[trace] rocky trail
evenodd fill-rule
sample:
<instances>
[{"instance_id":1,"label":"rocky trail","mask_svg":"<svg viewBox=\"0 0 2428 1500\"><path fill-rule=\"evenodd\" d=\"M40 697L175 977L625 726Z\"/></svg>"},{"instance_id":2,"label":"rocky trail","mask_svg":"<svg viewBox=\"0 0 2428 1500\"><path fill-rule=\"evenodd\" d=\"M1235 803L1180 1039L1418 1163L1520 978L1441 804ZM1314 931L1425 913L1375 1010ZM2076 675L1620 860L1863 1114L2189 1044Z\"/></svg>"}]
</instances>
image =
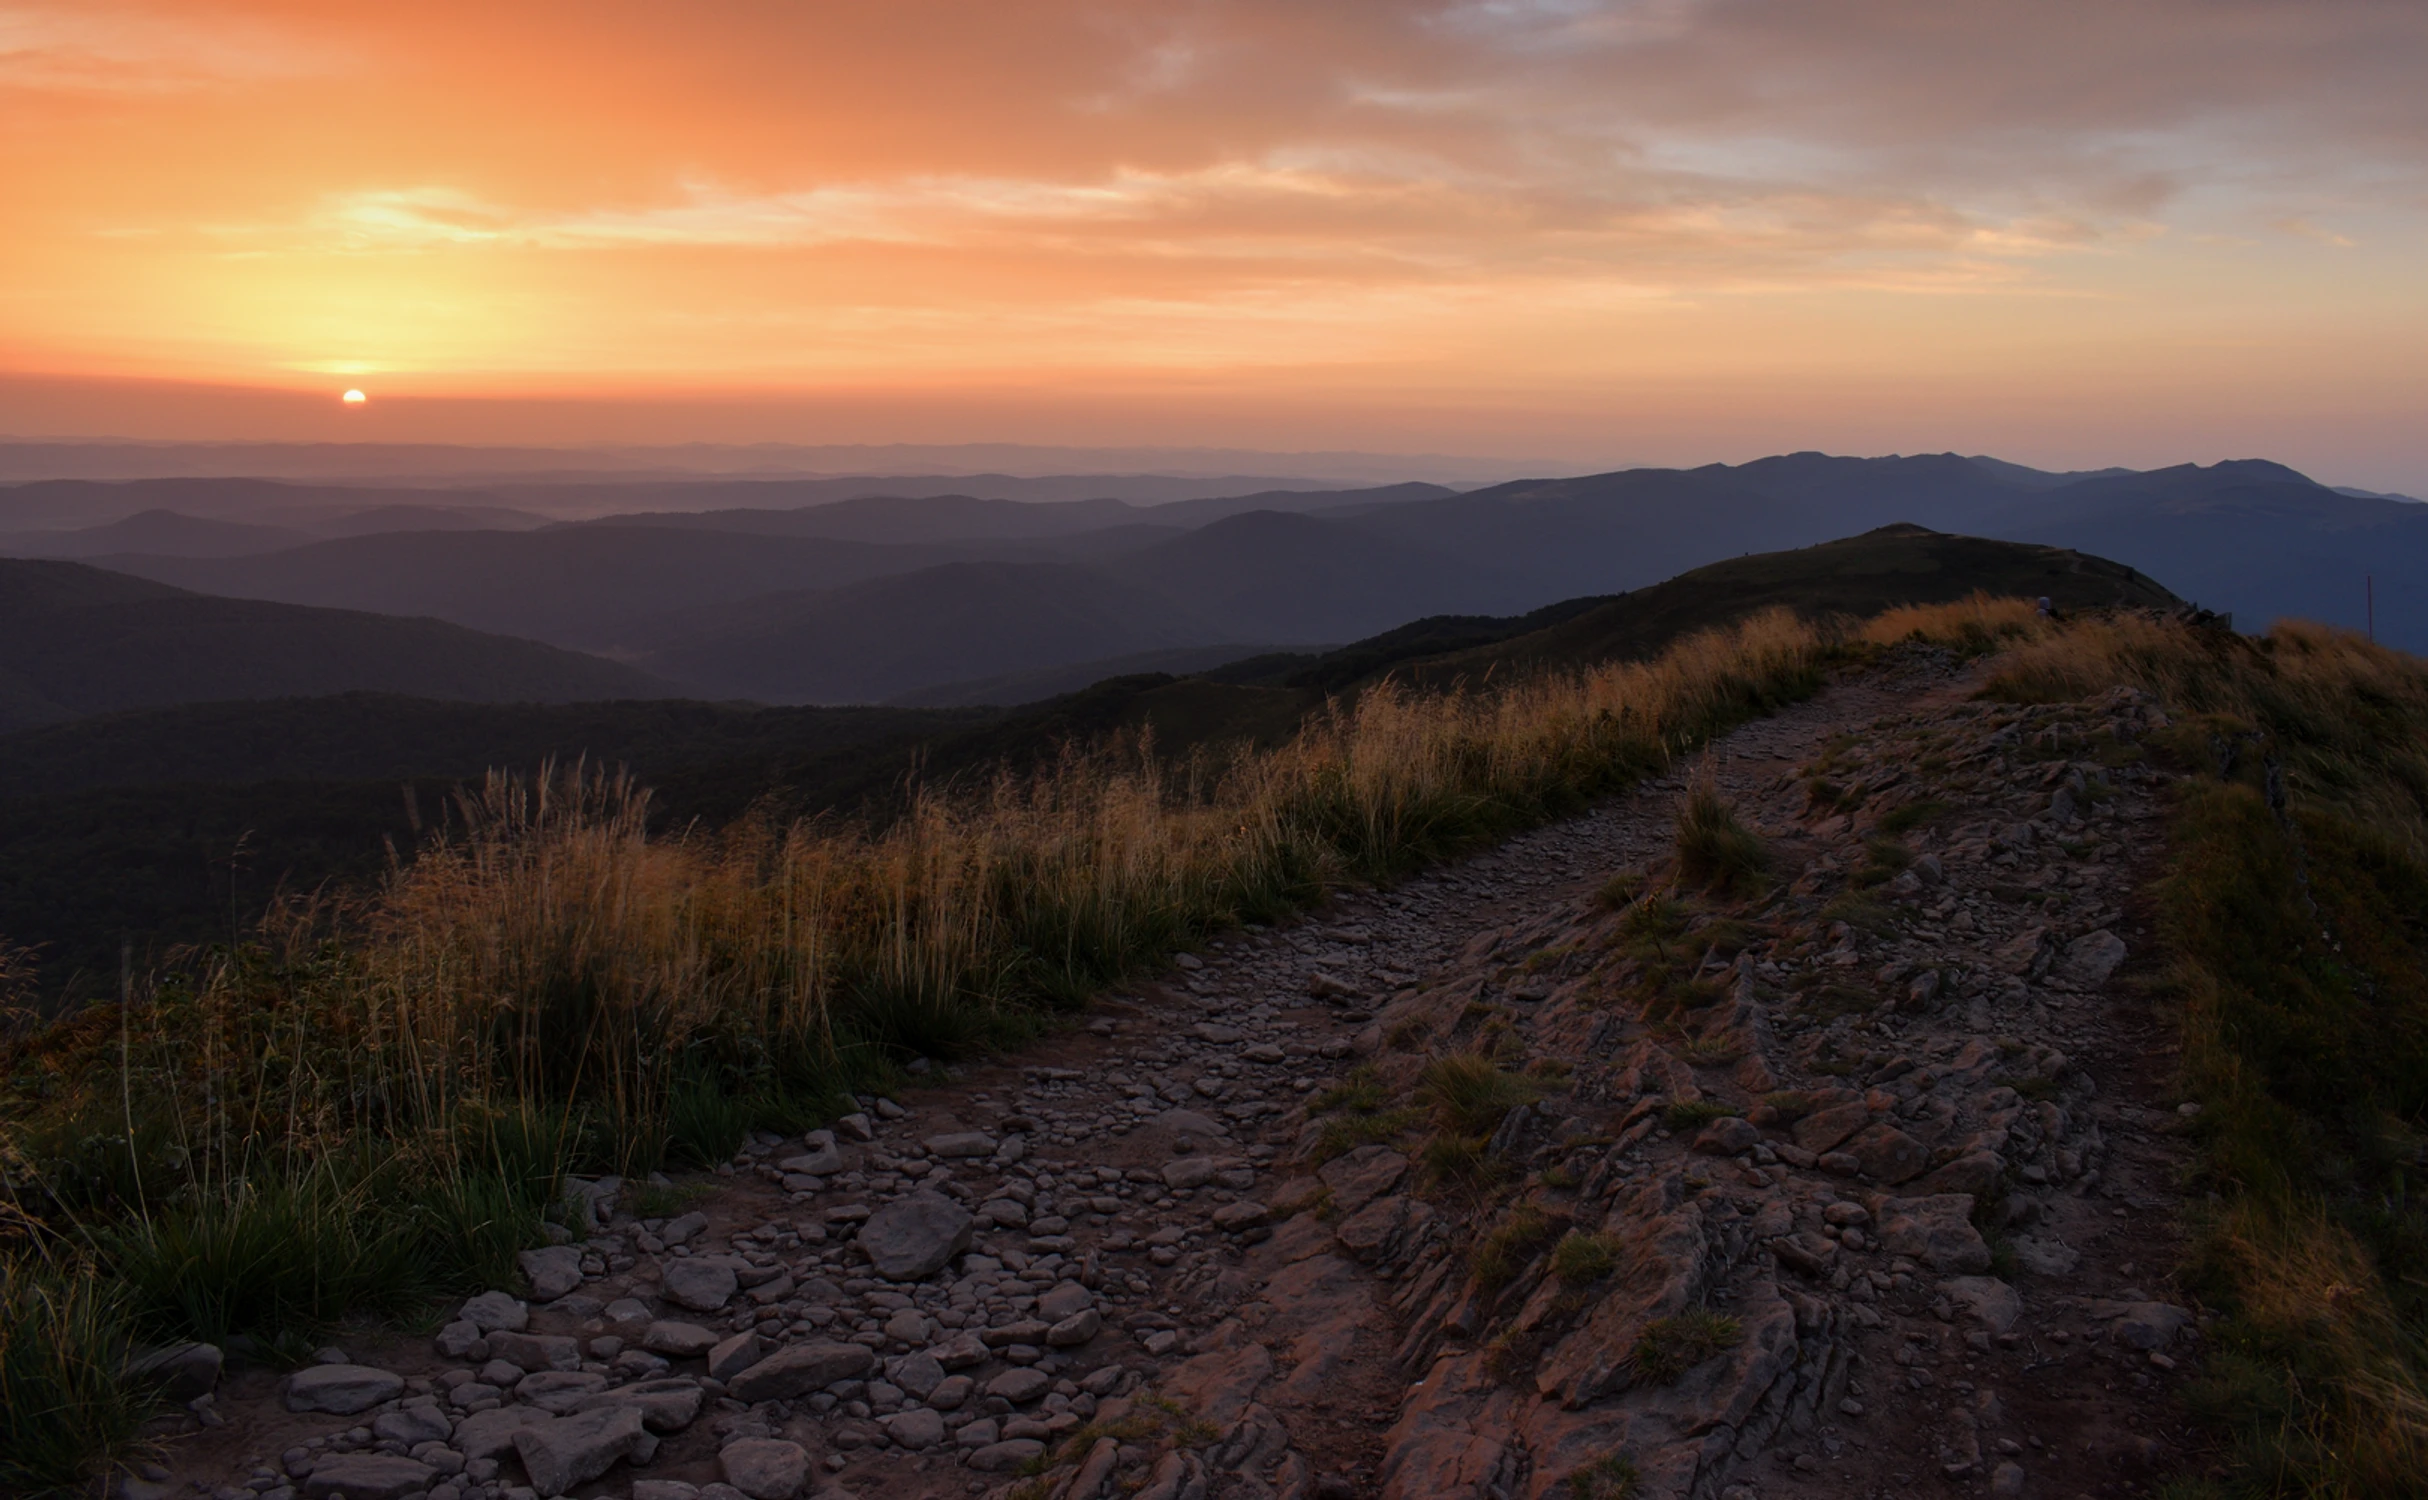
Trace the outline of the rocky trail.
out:
<instances>
[{"instance_id":1,"label":"rocky trail","mask_svg":"<svg viewBox=\"0 0 2428 1500\"><path fill-rule=\"evenodd\" d=\"M1957 663L1919 651L1728 736L1701 765L1767 849L1767 872L1739 897L1676 880L1679 798L1695 768L1388 891L1346 895L1299 924L1214 939L1158 982L1105 998L1079 1029L1001 1063L946 1069L805 1139L756 1139L689 1204L614 1182L579 1185L592 1233L524 1256L528 1285L474 1297L434 1337L364 1336L295 1373L230 1372L135 1496L188 1488L226 1500L913 1497L1700 1497L2135 1494L2191 1456L2174 1393L2198 1351L2199 1319L2169 1292L2184 1149L2165 1090L2173 1043L2130 981L2151 954L2142 892L2160 857L2160 779L2133 750L2161 711L2131 696L2034 709L1978 702Z\"/></svg>"}]
</instances>

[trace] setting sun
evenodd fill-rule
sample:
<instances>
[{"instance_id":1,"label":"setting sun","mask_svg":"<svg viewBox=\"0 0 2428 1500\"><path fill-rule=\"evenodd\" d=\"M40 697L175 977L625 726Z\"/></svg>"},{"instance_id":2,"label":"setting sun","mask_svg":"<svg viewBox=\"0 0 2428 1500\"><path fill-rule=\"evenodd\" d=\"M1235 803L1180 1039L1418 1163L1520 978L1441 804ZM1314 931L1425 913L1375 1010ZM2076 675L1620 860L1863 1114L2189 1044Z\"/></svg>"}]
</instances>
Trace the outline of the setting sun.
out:
<instances>
[{"instance_id":1,"label":"setting sun","mask_svg":"<svg viewBox=\"0 0 2428 1500\"><path fill-rule=\"evenodd\" d=\"M342 394L341 401L346 405L357 405L364 404L367 400L365 393L358 389L349 389Z\"/></svg>"}]
</instances>

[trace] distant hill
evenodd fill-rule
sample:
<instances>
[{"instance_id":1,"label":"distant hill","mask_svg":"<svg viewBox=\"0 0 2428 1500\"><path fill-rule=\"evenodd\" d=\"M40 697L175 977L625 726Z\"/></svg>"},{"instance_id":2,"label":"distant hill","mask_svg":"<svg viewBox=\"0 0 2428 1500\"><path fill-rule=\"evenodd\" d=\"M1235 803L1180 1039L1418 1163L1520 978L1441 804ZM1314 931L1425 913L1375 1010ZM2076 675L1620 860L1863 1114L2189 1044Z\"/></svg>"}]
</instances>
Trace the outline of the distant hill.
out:
<instances>
[{"instance_id":1,"label":"distant hill","mask_svg":"<svg viewBox=\"0 0 2428 1500\"><path fill-rule=\"evenodd\" d=\"M484 634L439 621L209 597L75 563L44 561L0 561L0 728L20 728L114 710L187 702L378 690L435 698L506 702L645 696L663 692L663 685L634 668L528 641Z\"/></svg>"},{"instance_id":2,"label":"distant hill","mask_svg":"<svg viewBox=\"0 0 2428 1500\"><path fill-rule=\"evenodd\" d=\"M1605 602L1543 629L1409 664L1398 673L1409 682L1436 686L1498 674L1649 657L1685 634L1780 605L1812 619L1832 614L1867 616L1897 605L1953 601L1979 591L2002 596L2049 597L2061 611L2110 606L2172 608L2183 601L2138 569L2072 551L1942 533L1902 523L1814 547L1718 562Z\"/></svg>"},{"instance_id":3,"label":"distant hill","mask_svg":"<svg viewBox=\"0 0 2428 1500\"><path fill-rule=\"evenodd\" d=\"M0 535L0 556L77 559L120 553L148 553L185 557L223 557L278 550L314 541L312 534L292 528L199 518L155 508L103 525L72 529L17 532Z\"/></svg>"},{"instance_id":4,"label":"distant hill","mask_svg":"<svg viewBox=\"0 0 2428 1500\"><path fill-rule=\"evenodd\" d=\"M779 702L876 702L919 687L1143 651L1219 643L1224 631L1158 595L1094 568L1065 564L972 562L951 564L817 592L770 595L655 622L649 629L657 644L642 657L655 671L715 695Z\"/></svg>"},{"instance_id":5,"label":"distant hill","mask_svg":"<svg viewBox=\"0 0 2428 1500\"><path fill-rule=\"evenodd\" d=\"M1269 648L1233 644L1162 649L924 687L898 695L889 702L904 707L1021 706L1073 693L1108 679L1145 674L1178 677L1205 674L1241 660L1270 660Z\"/></svg>"}]
</instances>

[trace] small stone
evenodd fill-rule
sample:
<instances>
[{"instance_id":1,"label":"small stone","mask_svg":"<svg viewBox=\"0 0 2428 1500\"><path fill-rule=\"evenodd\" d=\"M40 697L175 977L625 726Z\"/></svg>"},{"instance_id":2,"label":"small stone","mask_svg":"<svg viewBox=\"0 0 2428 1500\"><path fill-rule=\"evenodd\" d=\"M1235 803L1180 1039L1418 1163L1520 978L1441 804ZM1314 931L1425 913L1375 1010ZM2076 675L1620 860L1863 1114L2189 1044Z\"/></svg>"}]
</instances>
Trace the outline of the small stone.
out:
<instances>
[{"instance_id":1,"label":"small stone","mask_svg":"<svg viewBox=\"0 0 2428 1500\"><path fill-rule=\"evenodd\" d=\"M961 1132L930 1137L922 1143L931 1156L947 1159L974 1159L993 1155L999 1143L993 1138L979 1132Z\"/></svg>"},{"instance_id":2,"label":"small stone","mask_svg":"<svg viewBox=\"0 0 2428 1500\"><path fill-rule=\"evenodd\" d=\"M478 1327L469 1321L458 1320L443 1327L434 1341L435 1351L448 1360L478 1360L487 1358L487 1344Z\"/></svg>"},{"instance_id":3,"label":"small stone","mask_svg":"<svg viewBox=\"0 0 2428 1500\"><path fill-rule=\"evenodd\" d=\"M578 1371L543 1371L528 1375L514 1386L515 1395L521 1401L555 1415L569 1414L578 1408L585 1398L606 1388L606 1375Z\"/></svg>"},{"instance_id":4,"label":"small stone","mask_svg":"<svg viewBox=\"0 0 2428 1500\"><path fill-rule=\"evenodd\" d=\"M2025 1494L2026 1474L2020 1465L2010 1461L1999 1464L1993 1472L1991 1480L1991 1494L2005 1500L2012 1500Z\"/></svg>"},{"instance_id":5,"label":"small stone","mask_svg":"<svg viewBox=\"0 0 2428 1500\"><path fill-rule=\"evenodd\" d=\"M1094 1339L1102 1330L1103 1322L1101 1315L1091 1307L1051 1325L1045 1336L1047 1344L1057 1349L1084 1345Z\"/></svg>"},{"instance_id":6,"label":"small stone","mask_svg":"<svg viewBox=\"0 0 2428 1500\"><path fill-rule=\"evenodd\" d=\"M1722 1156L1735 1156L1751 1151L1761 1140L1761 1130L1749 1121L1740 1117L1730 1116L1711 1120L1696 1137L1691 1148L1694 1152Z\"/></svg>"},{"instance_id":7,"label":"small stone","mask_svg":"<svg viewBox=\"0 0 2428 1500\"><path fill-rule=\"evenodd\" d=\"M1037 1439L1021 1438L1000 1441L972 1450L968 1460L970 1467L982 1471L997 1472L1016 1469L1042 1456L1046 1445Z\"/></svg>"},{"instance_id":8,"label":"small stone","mask_svg":"<svg viewBox=\"0 0 2428 1500\"><path fill-rule=\"evenodd\" d=\"M1084 1286L1076 1282L1061 1282L1039 1298L1035 1315L1042 1321L1055 1322L1096 1306L1094 1295Z\"/></svg>"},{"instance_id":9,"label":"small stone","mask_svg":"<svg viewBox=\"0 0 2428 1500\"><path fill-rule=\"evenodd\" d=\"M684 1214L670 1221L660 1232L660 1237L667 1246L677 1246L685 1244L707 1230L709 1221L704 1213L695 1210Z\"/></svg>"},{"instance_id":10,"label":"small stone","mask_svg":"<svg viewBox=\"0 0 2428 1500\"><path fill-rule=\"evenodd\" d=\"M756 1333L747 1331L735 1335L716 1344L707 1353L707 1372L709 1376L720 1381L727 1381L760 1361L765 1351L764 1343Z\"/></svg>"},{"instance_id":11,"label":"small stone","mask_svg":"<svg viewBox=\"0 0 2428 1500\"><path fill-rule=\"evenodd\" d=\"M404 1377L387 1371L350 1364L314 1365L298 1371L287 1382L284 1403L291 1412L323 1412L349 1416L398 1397L404 1389Z\"/></svg>"},{"instance_id":12,"label":"small stone","mask_svg":"<svg viewBox=\"0 0 2428 1500\"><path fill-rule=\"evenodd\" d=\"M2053 967L2057 974L2086 989L2096 988L2106 983L2128 955L2127 945L2112 932L2102 929L2077 938L2066 946Z\"/></svg>"},{"instance_id":13,"label":"small stone","mask_svg":"<svg viewBox=\"0 0 2428 1500\"><path fill-rule=\"evenodd\" d=\"M431 1466L400 1456L372 1453L327 1455L321 1458L301 1484L304 1500L329 1500L341 1494L347 1500L403 1500L406 1496L428 1490L439 1475Z\"/></svg>"},{"instance_id":14,"label":"small stone","mask_svg":"<svg viewBox=\"0 0 2428 1500\"><path fill-rule=\"evenodd\" d=\"M150 1385L165 1400L184 1404L215 1391L225 1361L221 1348L208 1343L190 1342L154 1350L128 1361L124 1373L130 1381Z\"/></svg>"},{"instance_id":15,"label":"small stone","mask_svg":"<svg viewBox=\"0 0 2428 1500\"><path fill-rule=\"evenodd\" d=\"M1230 1233L1239 1233L1265 1224L1271 1215L1265 1205L1252 1199L1243 1199L1217 1208L1211 1217L1216 1227Z\"/></svg>"},{"instance_id":16,"label":"small stone","mask_svg":"<svg viewBox=\"0 0 2428 1500\"><path fill-rule=\"evenodd\" d=\"M774 1439L745 1439L727 1445L718 1455L719 1470L726 1482L753 1500L791 1500L806 1485L810 1467L809 1454L797 1443Z\"/></svg>"}]
</instances>

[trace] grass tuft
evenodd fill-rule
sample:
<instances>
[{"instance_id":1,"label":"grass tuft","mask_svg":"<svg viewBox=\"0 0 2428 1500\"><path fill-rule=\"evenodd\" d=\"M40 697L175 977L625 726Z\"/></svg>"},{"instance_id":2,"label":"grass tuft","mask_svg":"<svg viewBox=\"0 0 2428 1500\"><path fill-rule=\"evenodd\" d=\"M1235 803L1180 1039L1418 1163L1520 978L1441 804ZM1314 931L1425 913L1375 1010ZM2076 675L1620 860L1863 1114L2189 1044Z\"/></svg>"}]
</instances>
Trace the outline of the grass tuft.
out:
<instances>
[{"instance_id":1,"label":"grass tuft","mask_svg":"<svg viewBox=\"0 0 2428 1500\"><path fill-rule=\"evenodd\" d=\"M1658 1386L1673 1384L1695 1366L1740 1342L1743 1328L1737 1319L1694 1306L1679 1314L1649 1322L1641 1332L1629 1360L1638 1381Z\"/></svg>"},{"instance_id":2,"label":"grass tuft","mask_svg":"<svg viewBox=\"0 0 2428 1500\"><path fill-rule=\"evenodd\" d=\"M1683 882L1724 895L1749 894L1757 887L1769 864L1769 854L1761 839L1739 821L1732 805L1723 799L1708 766L1691 783L1678 808L1675 843L1680 878Z\"/></svg>"},{"instance_id":3,"label":"grass tuft","mask_svg":"<svg viewBox=\"0 0 2428 1500\"><path fill-rule=\"evenodd\" d=\"M1446 1131L1462 1136L1489 1137L1511 1109L1541 1096L1541 1086L1532 1080L1508 1072L1487 1056L1472 1052L1446 1054L1429 1061L1418 1075L1416 1093Z\"/></svg>"},{"instance_id":4,"label":"grass tuft","mask_svg":"<svg viewBox=\"0 0 2428 1500\"><path fill-rule=\"evenodd\" d=\"M1625 1248L1625 1242L1608 1233L1572 1231L1561 1239L1554 1248L1551 1266L1552 1274L1569 1287L1582 1287L1607 1278L1619 1267Z\"/></svg>"}]
</instances>

